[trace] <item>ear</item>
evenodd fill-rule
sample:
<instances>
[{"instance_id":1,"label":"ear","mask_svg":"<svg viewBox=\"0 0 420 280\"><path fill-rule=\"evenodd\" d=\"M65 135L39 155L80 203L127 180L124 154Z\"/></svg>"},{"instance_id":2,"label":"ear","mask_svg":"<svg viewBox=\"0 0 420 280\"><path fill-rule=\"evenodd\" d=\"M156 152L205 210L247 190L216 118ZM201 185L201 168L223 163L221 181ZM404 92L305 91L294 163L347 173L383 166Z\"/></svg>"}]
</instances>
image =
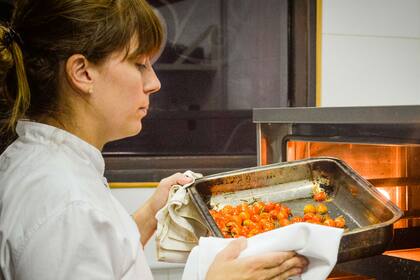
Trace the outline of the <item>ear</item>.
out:
<instances>
[{"instance_id":1,"label":"ear","mask_svg":"<svg viewBox=\"0 0 420 280\"><path fill-rule=\"evenodd\" d=\"M87 95L92 91L93 87L94 65L88 61L84 55L78 54L74 54L67 59L65 66L65 70L66 78L71 88L76 92L83 95Z\"/></svg>"}]
</instances>

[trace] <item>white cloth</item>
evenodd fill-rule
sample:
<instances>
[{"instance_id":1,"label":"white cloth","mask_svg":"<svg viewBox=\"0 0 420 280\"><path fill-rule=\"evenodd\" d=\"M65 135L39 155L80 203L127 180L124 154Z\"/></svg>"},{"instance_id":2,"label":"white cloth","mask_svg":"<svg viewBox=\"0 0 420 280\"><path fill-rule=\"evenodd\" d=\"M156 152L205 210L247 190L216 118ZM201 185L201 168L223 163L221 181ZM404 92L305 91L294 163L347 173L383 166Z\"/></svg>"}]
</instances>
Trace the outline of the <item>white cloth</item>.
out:
<instances>
[{"instance_id":1,"label":"white cloth","mask_svg":"<svg viewBox=\"0 0 420 280\"><path fill-rule=\"evenodd\" d=\"M156 215L157 223L156 241L157 249L157 257L159 261L170 262L185 263L190 252L198 243L200 236L208 236L208 230L204 222L201 218L190 198L187 192L187 188L193 184L195 180L202 177L202 175L189 170L183 173L193 180L189 183L184 185L175 185L171 187L167 203Z\"/></svg>"},{"instance_id":2,"label":"white cloth","mask_svg":"<svg viewBox=\"0 0 420 280\"><path fill-rule=\"evenodd\" d=\"M70 133L48 125L26 121L19 121L17 128L18 138L0 157L0 266L1 270L0 279L17 279L21 280L32 279L52 280L63 279L145 279L149 280L153 278L140 243L140 235L136 225L127 212L112 195L104 176L104 160L99 150Z\"/></svg>"},{"instance_id":3,"label":"white cloth","mask_svg":"<svg viewBox=\"0 0 420 280\"><path fill-rule=\"evenodd\" d=\"M329 227L307 223L297 223L288 226L259 234L247 239L247 248L241 252L239 258L275 251L295 251L299 254L307 257L309 261L308 270L301 275L301 280L315 280L326 279L336 264L337 257L340 241L343 233L343 229ZM233 240L229 239L210 237L200 238L199 245L192 250L187 261L182 279L185 280L204 280L208 270L218 252L219 252ZM299 279L298 276L292 279Z\"/></svg>"}]
</instances>

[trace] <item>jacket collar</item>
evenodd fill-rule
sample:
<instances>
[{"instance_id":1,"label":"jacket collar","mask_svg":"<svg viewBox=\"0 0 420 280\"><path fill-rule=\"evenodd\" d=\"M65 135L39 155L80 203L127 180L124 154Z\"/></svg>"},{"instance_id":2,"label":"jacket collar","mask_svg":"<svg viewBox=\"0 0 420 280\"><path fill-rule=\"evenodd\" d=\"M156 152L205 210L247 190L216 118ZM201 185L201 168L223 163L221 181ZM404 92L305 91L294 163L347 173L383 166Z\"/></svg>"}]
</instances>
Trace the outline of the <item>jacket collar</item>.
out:
<instances>
[{"instance_id":1,"label":"jacket collar","mask_svg":"<svg viewBox=\"0 0 420 280\"><path fill-rule=\"evenodd\" d=\"M57 146L64 145L66 146L77 155L82 158L88 163L92 164L99 174L102 176L104 175L105 164L100 150L76 136L66 131L56 127L41 123L25 120L19 120L16 127L16 131L19 137L25 140L37 142Z\"/></svg>"}]
</instances>

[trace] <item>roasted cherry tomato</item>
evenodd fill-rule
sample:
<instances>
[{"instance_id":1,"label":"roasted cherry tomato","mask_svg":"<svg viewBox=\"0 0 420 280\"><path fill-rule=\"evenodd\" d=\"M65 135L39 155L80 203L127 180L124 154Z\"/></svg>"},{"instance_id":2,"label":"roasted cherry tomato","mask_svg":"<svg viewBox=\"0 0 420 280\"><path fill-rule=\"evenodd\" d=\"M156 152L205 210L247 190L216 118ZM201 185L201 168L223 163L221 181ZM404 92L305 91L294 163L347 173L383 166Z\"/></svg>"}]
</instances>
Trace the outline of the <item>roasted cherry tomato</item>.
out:
<instances>
[{"instance_id":1,"label":"roasted cherry tomato","mask_svg":"<svg viewBox=\"0 0 420 280\"><path fill-rule=\"evenodd\" d=\"M240 211L239 216L242 220L243 221L249 219L250 219L250 216L249 212L243 211L245 212L241 212Z\"/></svg>"},{"instance_id":2,"label":"roasted cherry tomato","mask_svg":"<svg viewBox=\"0 0 420 280\"><path fill-rule=\"evenodd\" d=\"M344 228L346 224L344 216L339 216L334 219L329 216L327 207L325 203L311 204L306 204L303 210L304 217L297 216L293 216L290 208L283 204L278 203L258 201L252 204L242 203L236 206L226 205L220 210L213 209L209 211L214 220L221 231L224 237L229 238L242 236L249 237L253 236L262 232L268 231L278 227L282 227L291 224L305 221L309 223L320 224L333 227ZM328 198L324 191L314 194L314 199L318 201L323 201Z\"/></svg>"},{"instance_id":3,"label":"roasted cherry tomato","mask_svg":"<svg viewBox=\"0 0 420 280\"><path fill-rule=\"evenodd\" d=\"M313 220L315 216L315 214L311 212L307 213L305 213L303 217L303 220L306 221Z\"/></svg>"},{"instance_id":4,"label":"roasted cherry tomato","mask_svg":"<svg viewBox=\"0 0 420 280\"><path fill-rule=\"evenodd\" d=\"M325 201L327 198L327 196L325 192L323 191L322 191L315 193L313 196L314 200L320 202Z\"/></svg>"},{"instance_id":5,"label":"roasted cherry tomato","mask_svg":"<svg viewBox=\"0 0 420 280\"><path fill-rule=\"evenodd\" d=\"M251 215L250 219L254 222L259 222L261 218L258 214L254 214L252 215Z\"/></svg>"},{"instance_id":6,"label":"roasted cherry tomato","mask_svg":"<svg viewBox=\"0 0 420 280\"><path fill-rule=\"evenodd\" d=\"M336 227L340 228L344 228L346 224L345 220L343 216L340 216L334 219L335 225Z\"/></svg>"},{"instance_id":7,"label":"roasted cherry tomato","mask_svg":"<svg viewBox=\"0 0 420 280\"><path fill-rule=\"evenodd\" d=\"M271 210L269 213L271 218L273 219L277 219L278 213L279 215L279 210L275 209Z\"/></svg>"},{"instance_id":8,"label":"roasted cherry tomato","mask_svg":"<svg viewBox=\"0 0 420 280\"><path fill-rule=\"evenodd\" d=\"M328 211L328 209L326 205L322 203L321 203L317 205L316 208L316 212L322 215L322 214L326 214Z\"/></svg>"},{"instance_id":9,"label":"roasted cherry tomato","mask_svg":"<svg viewBox=\"0 0 420 280\"><path fill-rule=\"evenodd\" d=\"M314 221L319 224L322 224L324 220L324 217L323 216L319 214L315 214L313 218L311 219Z\"/></svg>"},{"instance_id":10,"label":"roasted cherry tomato","mask_svg":"<svg viewBox=\"0 0 420 280\"><path fill-rule=\"evenodd\" d=\"M307 213L314 213L314 214L316 213L316 209L314 205L312 204L308 204L304 206L304 211L305 215Z\"/></svg>"},{"instance_id":11,"label":"roasted cherry tomato","mask_svg":"<svg viewBox=\"0 0 420 280\"><path fill-rule=\"evenodd\" d=\"M277 215L277 220L287 219L288 218L288 214L282 211L280 211Z\"/></svg>"},{"instance_id":12,"label":"roasted cherry tomato","mask_svg":"<svg viewBox=\"0 0 420 280\"><path fill-rule=\"evenodd\" d=\"M293 216L290 221L292 222L290 223L297 223L302 222L304 221L303 217L297 216Z\"/></svg>"},{"instance_id":13,"label":"roasted cherry tomato","mask_svg":"<svg viewBox=\"0 0 420 280\"><path fill-rule=\"evenodd\" d=\"M272 202L267 202L264 207L264 211L268 213L275 208L275 204Z\"/></svg>"},{"instance_id":14,"label":"roasted cherry tomato","mask_svg":"<svg viewBox=\"0 0 420 280\"><path fill-rule=\"evenodd\" d=\"M332 227L335 227L335 223L334 220L329 218L330 219L326 219L323 223L324 225Z\"/></svg>"},{"instance_id":15,"label":"roasted cherry tomato","mask_svg":"<svg viewBox=\"0 0 420 280\"><path fill-rule=\"evenodd\" d=\"M291 223L288 219L284 218L286 219L282 219L278 221L278 223L281 227L289 225Z\"/></svg>"},{"instance_id":16,"label":"roasted cherry tomato","mask_svg":"<svg viewBox=\"0 0 420 280\"><path fill-rule=\"evenodd\" d=\"M261 214L264 210L265 205L264 202L258 201L260 202L255 202L252 206L252 207L254 214Z\"/></svg>"}]
</instances>

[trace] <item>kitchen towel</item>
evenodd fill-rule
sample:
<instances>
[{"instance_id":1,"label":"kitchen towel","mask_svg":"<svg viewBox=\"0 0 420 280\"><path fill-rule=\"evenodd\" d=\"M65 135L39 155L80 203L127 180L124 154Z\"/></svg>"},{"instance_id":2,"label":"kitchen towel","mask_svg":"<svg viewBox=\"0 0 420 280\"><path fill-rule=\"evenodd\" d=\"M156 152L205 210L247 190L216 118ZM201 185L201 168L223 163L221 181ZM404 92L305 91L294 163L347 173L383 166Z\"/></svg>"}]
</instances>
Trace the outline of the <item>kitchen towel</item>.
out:
<instances>
[{"instance_id":1,"label":"kitchen towel","mask_svg":"<svg viewBox=\"0 0 420 280\"><path fill-rule=\"evenodd\" d=\"M314 280L326 279L334 267L336 263L339 246L344 230L342 229L307 223L298 223L266 232L248 238L247 243L247 248L242 251L238 258L246 257L276 251L294 251L308 258L309 262L307 270L299 277L294 277L290 279ZM228 239L212 237L202 237L199 241L199 245L192 250L187 261L182 279L185 280L204 280L209 267L212 263L215 257L232 239Z\"/></svg>"},{"instance_id":2,"label":"kitchen towel","mask_svg":"<svg viewBox=\"0 0 420 280\"><path fill-rule=\"evenodd\" d=\"M167 203L156 215L157 223L156 243L157 247L157 257L159 261L181 263L185 263L191 250L197 245L201 236L208 236L208 230L205 224L202 220L194 204L192 203L187 191L187 188L193 184L195 180L202 177L202 175L189 170L183 173L193 181L185 185L175 185L171 187Z\"/></svg>"}]
</instances>

